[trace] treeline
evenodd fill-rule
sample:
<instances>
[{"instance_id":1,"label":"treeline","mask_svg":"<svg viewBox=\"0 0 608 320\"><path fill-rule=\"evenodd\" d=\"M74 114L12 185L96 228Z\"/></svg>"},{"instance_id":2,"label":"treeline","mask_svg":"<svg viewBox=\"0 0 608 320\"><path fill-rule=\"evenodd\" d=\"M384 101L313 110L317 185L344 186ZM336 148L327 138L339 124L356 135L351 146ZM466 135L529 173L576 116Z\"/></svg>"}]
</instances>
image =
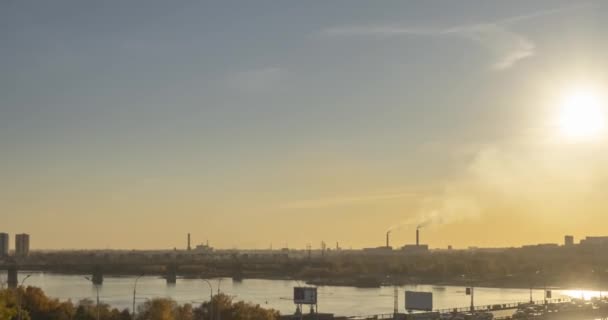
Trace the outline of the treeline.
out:
<instances>
[{"instance_id":1,"label":"treeline","mask_svg":"<svg viewBox=\"0 0 608 320\"><path fill-rule=\"evenodd\" d=\"M576 287L591 289L608 288L608 251L579 248L561 248L550 248L508 249L498 252L479 252L473 251L435 252L418 255L384 255L347 254L331 256L320 259L313 259L307 262L289 261L284 263L282 267L286 272L290 272L293 278L327 284L336 283L357 284L356 280L362 276L375 278L383 284L417 284L468 285L472 282L479 286L514 287L541 287L545 286Z\"/></svg>"},{"instance_id":2,"label":"treeline","mask_svg":"<svg viewBox=\"0 0 608 320\"><path fill-rule=\"evenodd\" d=\"M32 287L0 290L0 320L7 320L145 320L239 320L243 319L254 320L275 320L279 318L279 313L271 309L265 309L257 305L240 301L235 303L228 295L221 294L214 296L212 300L195 306L191 304L179 304L172 299L164 298L157 298L147 301L139 306L135 315L131 314L128 309L119 310L103 303L99 305L88 299L82 300L77 303L70 301L61 301L47 296L40 288Z\"/></svg>"}]
</instances>

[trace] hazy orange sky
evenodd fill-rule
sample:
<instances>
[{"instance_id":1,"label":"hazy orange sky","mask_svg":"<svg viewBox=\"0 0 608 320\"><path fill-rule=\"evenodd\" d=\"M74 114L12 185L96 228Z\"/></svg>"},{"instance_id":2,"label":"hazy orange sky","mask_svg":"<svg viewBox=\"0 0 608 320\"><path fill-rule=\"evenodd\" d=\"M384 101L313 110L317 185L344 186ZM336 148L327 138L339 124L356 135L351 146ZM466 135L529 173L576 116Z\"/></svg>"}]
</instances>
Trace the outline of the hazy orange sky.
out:
<instances>
[{"instance_id":1,"label":"hazy orange sky","mask_svg":"<svg viewBox=\"0 0 608 320\"><path fill-rule=\"evenodd\" d=\"M385 232L391 228L394 246L413 242L415 225L425 223L420 239L432 247L509 246L543 242L562 243L564 235L608 235L605 215L608 210L607 91L608 5L602 2L540 1L377 2L348 1L292 3L219 1L215 2L111 1L88 3L61 0L52 2L13 1L0 4L0 148L2 155L0 170L0 232L31 233L33 249L80 248L184 248L187 232L196 244L208 241L218 248L318 247L321 242L356 248L383 245Z\"/></svg>"}]
</instances>

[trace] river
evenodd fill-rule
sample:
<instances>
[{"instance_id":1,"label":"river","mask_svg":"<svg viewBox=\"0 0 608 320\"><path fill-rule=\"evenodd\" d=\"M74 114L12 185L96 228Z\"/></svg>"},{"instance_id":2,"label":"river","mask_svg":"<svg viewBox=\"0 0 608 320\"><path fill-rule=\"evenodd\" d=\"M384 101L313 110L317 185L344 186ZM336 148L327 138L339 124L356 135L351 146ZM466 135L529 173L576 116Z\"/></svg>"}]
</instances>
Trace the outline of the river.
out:
<instances>
[{"instance_id":1,"label":"river","mask_svg":"<svg viewBox=\"0 0 608 320\"><path fill-rule=\"evenodd\" d=\"M327 312L339 315L354 316L393 313L393 287L365 288L322 286L318 288L318 312ZM297 281L281 280L246 279L238 283L229 278L209 280L216 294L219 283L220 292L233 296L235 300L242 300L278 310L283 314L290 314L296 310L292 300L293 287L300 285ZM141 304L147 299L162 297L169 297L181 303L197 304L209 299L210 287L200 279L179 279L175 285L167 285L165 280L156 276L144 276L139 280L137 288L137 304ZM25 285L40 287L47 295L64 300L70 299L75 302L87 298L95 300L96 294L94 286L82 276L54 274L39 272L20 272L19 276L20 282L27 274L32 276L26 280ZM405 290L424 291L433 292L434 308L439 309L459 307L467 307L470 303L470 297L466 296L464 287L450 286L408 285L399 287L399 309L403 312ZM106 277L99 291L101 301L117 308L132 308L133 288L135 277ZM475 305L497 304L529 301L529 289L475 288ZM582 297L588 298L599 295L599 292L571 290L553 290L553 298ZM543 290L533 290L534 300L543 300ZM0 274L1 279L6 280L6 274Z\"/></svg>"}]
</instances>

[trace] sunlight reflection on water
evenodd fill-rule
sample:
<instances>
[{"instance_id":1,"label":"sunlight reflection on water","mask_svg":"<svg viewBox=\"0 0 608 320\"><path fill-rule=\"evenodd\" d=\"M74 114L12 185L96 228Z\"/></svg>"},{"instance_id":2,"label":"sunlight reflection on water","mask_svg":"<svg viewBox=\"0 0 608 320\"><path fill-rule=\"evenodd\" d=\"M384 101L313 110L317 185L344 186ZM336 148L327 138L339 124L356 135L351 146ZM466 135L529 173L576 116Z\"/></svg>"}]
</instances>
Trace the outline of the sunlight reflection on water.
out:
<instances>
[{"instance_id":1,"label":"sunlight reflection on water","mask_svg":"<svg viewBox=\"0 0 608 320\"><path fill-rule=\"evenodd\" d=\"M393 313L393 287L364 288L320 286L318 290L320 312L330 312L339 315L355 316ZM301 284L295 281L281 280L246 279L240 282L235 282L228 278L221 281L221 291L239 300L256 303L264 307L277 309L284 314L291 314L296 310L292 301L293 287ZM149 299L160 297L169 297L181 303L189 303L198 304L209 299L209 288L199 279L178 279L176 286L168 286L163 278L155 276L143 276L138 284L137 305ZM69 299L76 301L86 298L94 299L95 291L91 284L80 275L64 275L36 272L20 273L20 279L26 274L32 274L25 284L42 288L50 296L64 300ZM399 308L403 311L405 290L434 292L434 309L466 307L470 304L470 297L465 295L464 287L450 286L408 285L399 287ZM124 277L106 277L103 285L100 289L100 297L102 301L118 308L131 308L134 277L126 276ZM475 288L475 305L484 305L523 302L529 301L530 295L529 289ZM552 290L552 299L573 298L590 298L599 297L599 292L582 290ZM533 293L533 299L539 301L543 299L544 290L536 289ZM218 279L211 279L215 294L217 289ZM0 272L0 277L7 275Z\"/></svg>"}]
</instances>

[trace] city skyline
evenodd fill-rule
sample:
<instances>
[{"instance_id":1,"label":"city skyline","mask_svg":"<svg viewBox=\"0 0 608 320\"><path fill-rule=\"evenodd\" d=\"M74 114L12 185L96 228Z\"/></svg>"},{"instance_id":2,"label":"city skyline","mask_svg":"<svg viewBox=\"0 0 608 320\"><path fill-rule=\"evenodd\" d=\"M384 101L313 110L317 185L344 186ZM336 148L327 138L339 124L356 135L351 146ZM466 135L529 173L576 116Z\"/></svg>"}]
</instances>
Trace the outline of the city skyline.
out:
<instances>
[{"instance_id":1,"label":"city skyline","mask_svg":"<svg viewBox=\"0 0 608 320\"><path fill-rule=\"evenodd\" d=\"M313 240L302 246L291 246L286 242L277 244L273 243L265 247L214 247L209 239L199 242L191 242L191 233L187 233L184 244L173 247L143 248L101 248L91 247L85 248L71 247L59 248L36 247L32 249L37 252L56 251L103 251L107 250L126 251L182 251L197 254L210 254L216 251L229 251L233 250L248 251L281 251L286 249L298 251L342 251L359 250L371 252L375 251L387 253L384 249L389 249L395 253L403 252L408 253L410 248L417 253L437 250L441 251L450 250L503 249L513 249L540 246L557 247L555 246L569 247L581 245L586 246L605 246L608 242L608 236L594 236L584 235L579 237L569 234L550 242L534 243L525 243L518 245L481 247L473 245L460 247L451 245L444 247L436 246L420 241L418 232L415 239L409 239L404 242L395 242L387 235L383 244L377 242L369 243L368 246L354 247L348 244L344 245L339 242L329 243L323 240ZM30 234L24 233L13 234L15 243L11 246L10 233L0 232L0 256L10 256L21 257L28 256L31 250L30 245Z\"/></svg>"},{"instance_id":2,"label":"city skyline","mask_svg":"<svg viewBox=\"0 0 608 320\"><path fill-rule=\"evenodd\" d=\"M565 234L576 238L606 235L608 167L608 67L607 4L600 1L514 1L489 3L479 0L453 2L351 1L288 3L261 1L256 3L184 1L180 6L159 1L85 3L62 0L50 3L24 1L0 3L0 41L0 148L3 160L0 169L0 231L13 235L25 231L35 239L31 249L162 249L186 246L185 234L192 233L192 245L209 241L216 248L260 248L340 243L345 248L382 246L387 232L391 230L391 242L402 245L414 242L413 231L422 225L422 242L433 248L506 247L535 243L561 243Z\"/></svg>"}]
</instances>

